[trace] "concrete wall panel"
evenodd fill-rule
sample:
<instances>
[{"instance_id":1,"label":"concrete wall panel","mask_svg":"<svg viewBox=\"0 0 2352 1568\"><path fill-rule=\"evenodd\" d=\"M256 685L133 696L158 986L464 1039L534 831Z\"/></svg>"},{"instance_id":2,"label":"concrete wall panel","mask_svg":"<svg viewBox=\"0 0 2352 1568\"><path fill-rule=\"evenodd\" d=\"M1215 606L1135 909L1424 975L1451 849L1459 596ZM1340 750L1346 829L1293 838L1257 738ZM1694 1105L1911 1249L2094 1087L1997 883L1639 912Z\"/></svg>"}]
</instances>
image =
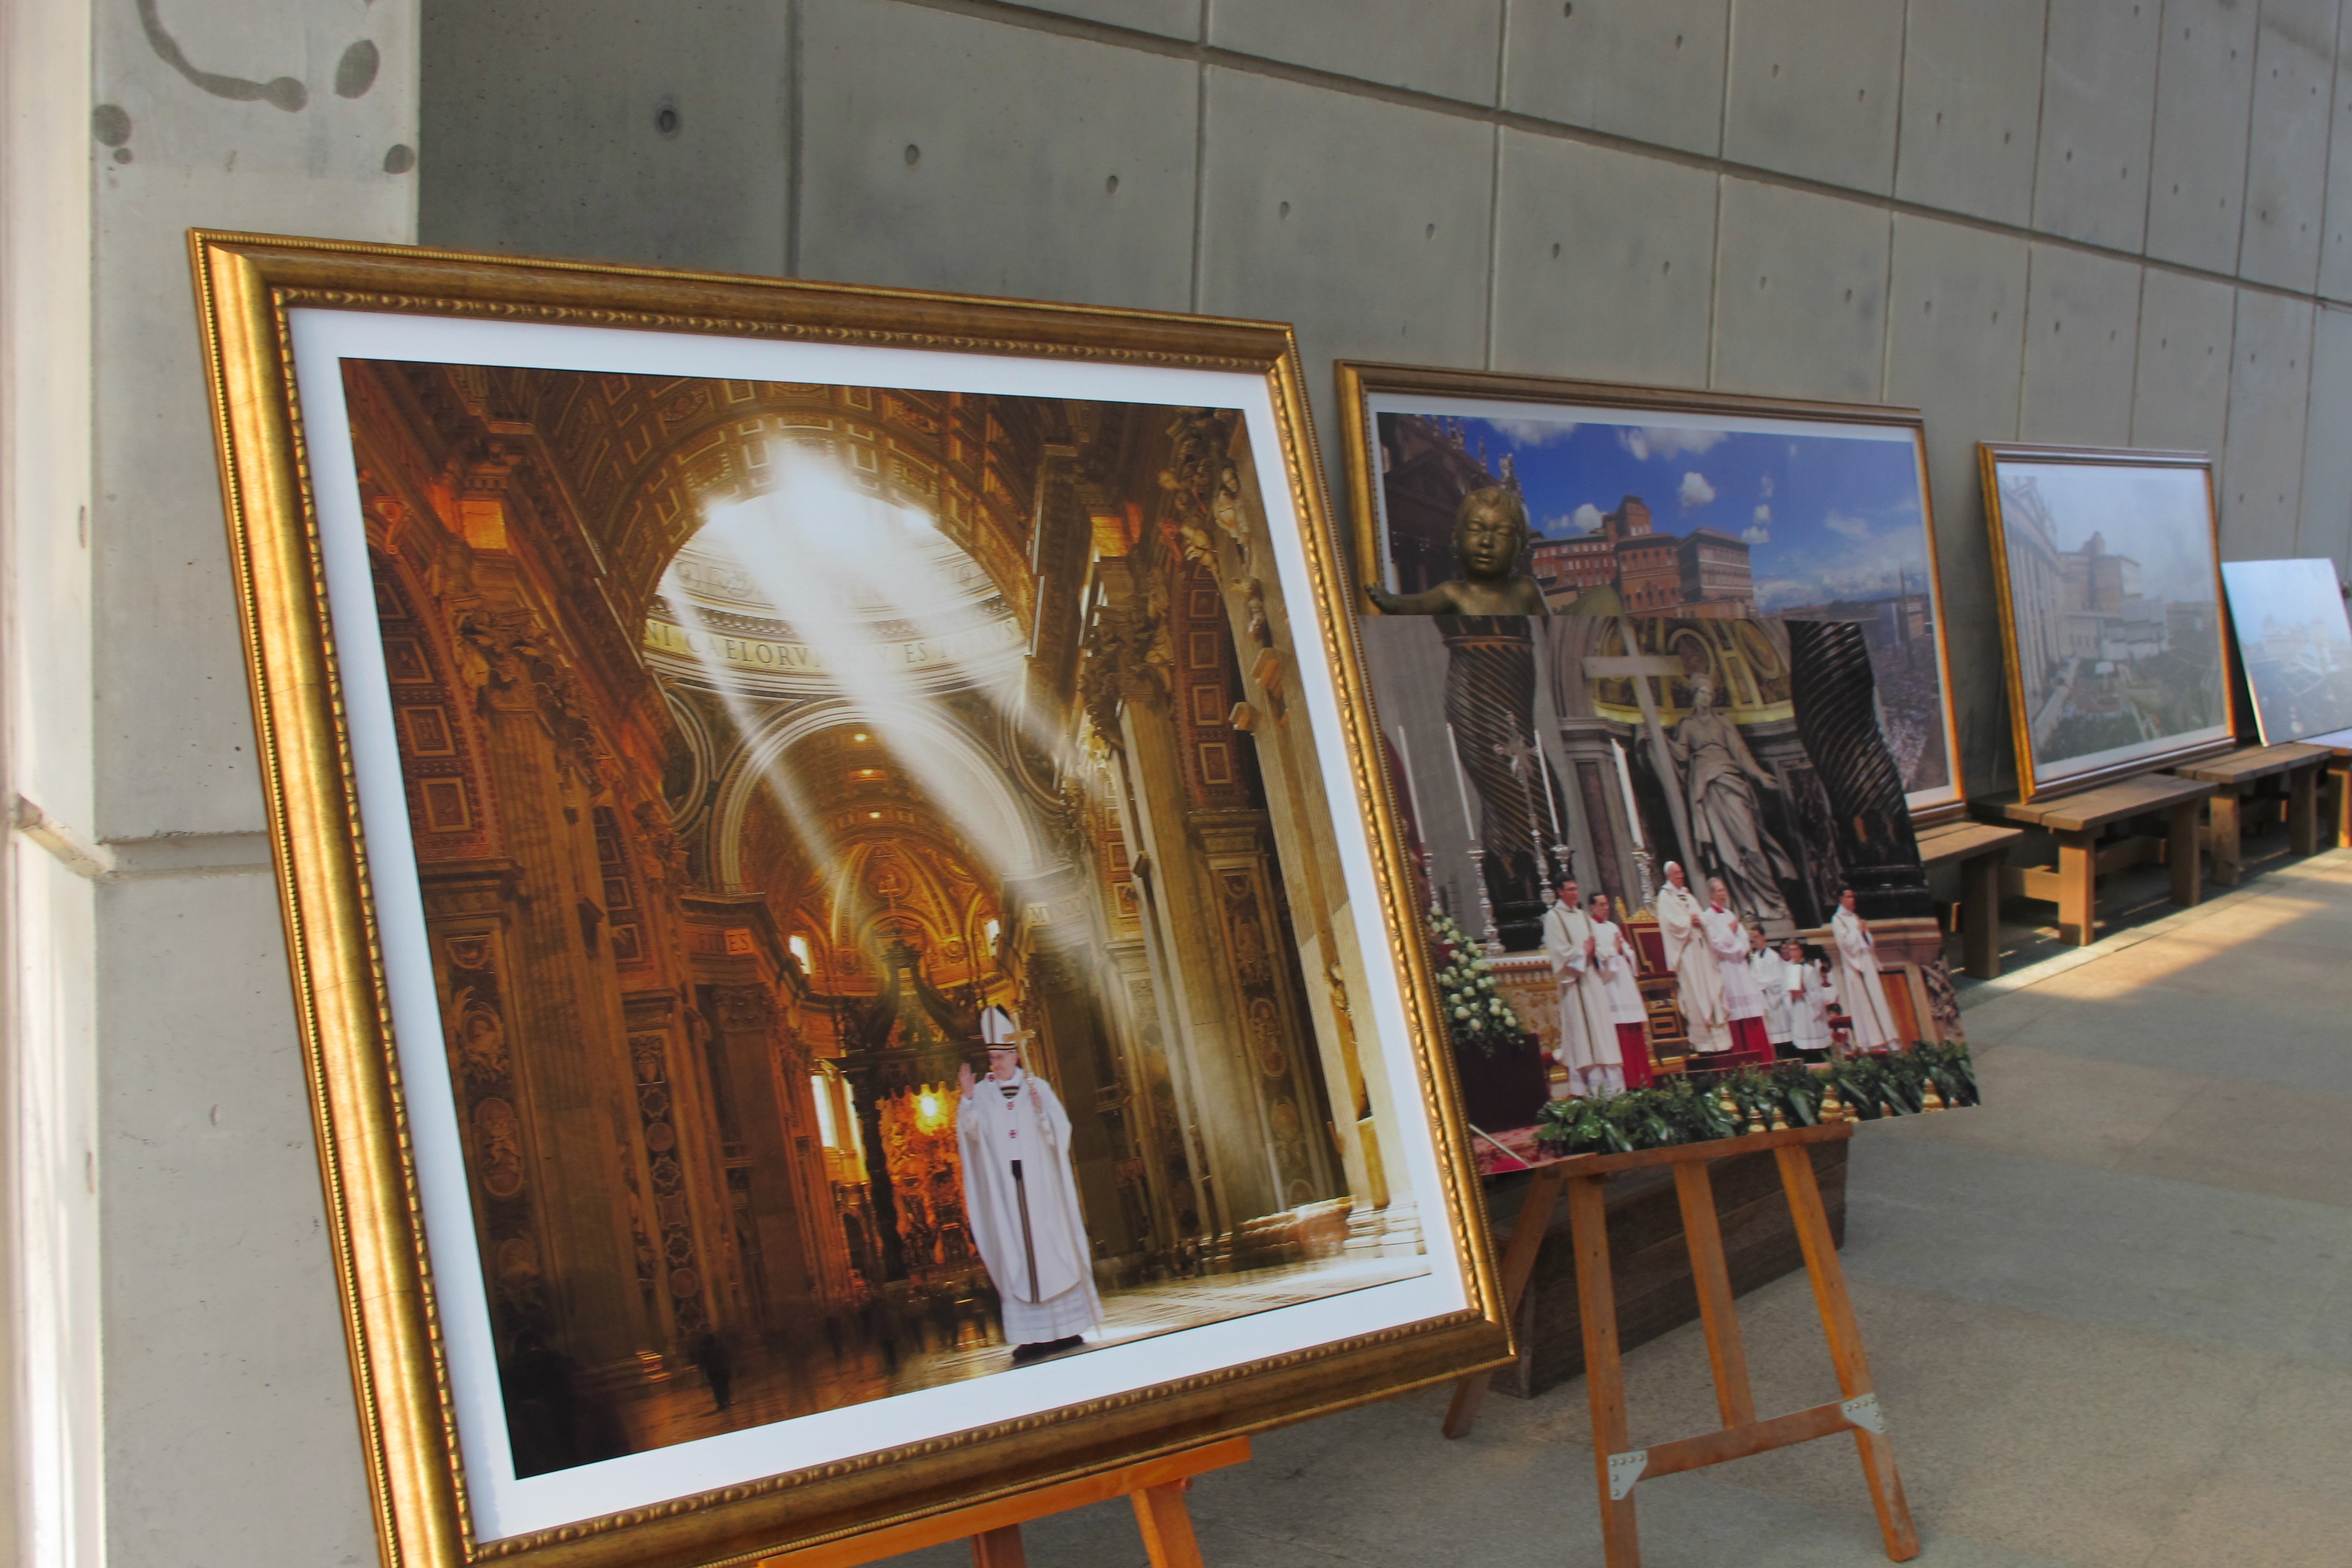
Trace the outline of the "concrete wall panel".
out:
<instances>
[{"instance_id":1,"label":"concrete wall panel","mask_svg":"<svg viewBox=\"0 0 2352 1568\"><path fill-rule=\"evenodd\" d=\"M1985 537L1976 450L1978 441L2013 439L2017 434L2029 246L2021 239L1905 215L1895 217L1887 351L1886 401L1918 406L1925 418L1939 584L1960 735L1964 783L1977 791L2009 777L2007 708L2000 682L1969 679L1968 671L2000 668L1996 592Z\"/></svg>"},{"instance_id":2,"label":"concrete wall panel","mask_svg":"<svg viewBox=\"0 0 2352 1568\"><path fill-rule=\"evenodd\" d=\"M1202 6L1199 0L1026 0L1034 8L1181 39L1198 39L1202 34Z\"/></svg>"},{"instance_id":3,"label":"concrete wall panel","mask_svg":"<svg viewBox=\"0 0 2352 1568\"><path fill-rule=\"evenodd\" d=\"M125 969L105 991L99 1024L112 1047L100 1057L102 1275L106 1289L108 1557L111 1568L182 1568L192 1563L373 1563L377 1553L273 879L263 873L128 882L100 891L98 941ZM268 859L257 836L246 857Z\"/></svg>"},{"instance_id":4,"label":"concrete wall panel","mask_svg":"<svg viewBox=\"0 0 2352 1568\"><path fill-rule=\"evenodd\" d=\"M2347 5L2338 21L2336 62L2333 75L2326 188L2317 291L2329 299L2352 300L2352 5Z\"/></svg>"},{"instance_id":5,"label":"concrete wall panel","mask_svg":"<svg viewBox=\"0 0 2352 1568\"><path fill-rule=\"evenodd\" d=\"M2234 0L2165 0L2146 244L2147 254L2216 271L2234 270L2242 213L2256 38L2255 7Z\"/></svg>"},{"instance_id":6,"label":"concrete wall panel","mask_svg":"<svg viewBox=\"0 0 2352 1568\"><path fill-rule=\"evenodd\" d=\"M2052 246L2032 247L2028 297L2021 436L2031 441L2121 447L2130 433L2136 337L2141 267Z\"/></svg>"},{"instance_id":7,"label":"concrete wall panel","mask_svg":"<svg viewBox=\"0 0 2352 1568\"><path fill-rule=\"evenodd\" d=\"M2321 434L2321 439L2306 438L2300 512L2294 553L2300 556L2326 555L2335 560L2339 578L2352 578L2352 444L2339 434L2352 429L2352 311L2325 307L2316 312L2308 421L2308 430Z\"/></svg>"},{"instance_id":8,"label":"concrete wall panel","mask_svg":"<svg viewBox=\"0 0 2352 1568\"><path fill-rule=\"evenodd\" d=\"M2051 0L2034 205L2034 225L2047 233L2137 252L2144 240L2148 188L2147 166L2159 44L2158 0Z\"/></svg>"},{"instance_id":9,"label":"concrete wall panel","mask_svg":"<svg viewBox=\"0 0 2352 1568\"><path fill-rule=\"evenodd\" d=\"M1211 312L1272 318L1297 324L1320 430L1329 433L1330 360L1344 357L1476 367L1486 363L1490 200L1495 132L1488 126L1280 80L1220 69L1211 71L1202 216L1201 308Z\"/></svg>"},{"instance_id":10,"label":"concrete wall panel","mask_svg":"<svg viewBox=\"0 0 2352 1568\"><path fill-rule=\"evenodd\" d=\"M2314 289L2323 228L2328 149L2330 88L2334 68L2338 0L2270 0L2263 5L2258 44L2245 216L2239 271L2249 279L2303 290Z\"/></svg>"},{"instance_id":11,"label":"concrete wall panel","mask_svg":"<svg viewBox=\"0 0 2352 1568\"><path fill-rule=\"evenodd\" d=\"M811 0L803 13L805 103L800 272L853 281L1171 309L1190 303L1198 102L1197 68L1190 62L877 0Z\"/></svg>"},{"instance_id":12,"label":"concrete wall panel","mask_svg":"<svg viewBox=\"0 0 2352 1568\"><path fill-rule=\"evenodd\" d=\"M1717 283L1715 385L1727 390L1863 401L1877 400L1882 379L1890 237L1889 216L1876 206L1726 177L1723 185Z\"/></svg>"},{"instance_id":13,"label":"concrete wall panel","mask_svg":"<svg viewBox=\"0 0 2352 1568\"><path fill-rule=\"evenodd\" d=\"M1905 69L1896 195L1906 200L2021 226L2030 221L2042 82L2041 70L2048 0L1911 0L1906 23Z\"/></svg>"},{"instance_id":14,"label":"concrete wall panel","mask_svg":"<svg viewBox=\"0 0 2352 1568\"><path fill-rule=\"evenodd\" d=\"M1725 112L1724 153L1734 161L1882 195L1892 191L1902 68L1903 9L1900 0L1742 0L1734 10Z\"/></svg>"},{"instance_id":15,"label":"concrete wall panel","mask_svg":"<svg viewBox=\"0 0 2352 1568\"><path fill-rule=\"evenodd\" d=\"M2295 555L2315 322L2310 302L2262 292L2241 289L2237 303L2225 459L2217 477L2224 559L2261 559Z\"/></svg>"},{"instance_id":16,"label":"concrete wall panel","mask_svg":"<svg viewBox=\"0 0 2352 1568\"><path fill-rule=\"evenodd\" d=\"M1706 383L1717 177L1708 173L1599 147L1506 131L1496 229L1495 366L1503 370L1697 387Z\"/></svg>"},{"instance_id":17,"label":"concrete wall panel","mask_svg":"<svg viewBox=\"0 0 2352 1568\"><path fill-rule=\"evenodd\" d=\"M2223 283L2150 268L2143 282L2130 440L2133 446L2201 451L2219 458L2225 446L2236 290Z\"/></svg>"},{"instance_id":18,"label":"concrete wall panel","mask_svg":"<svg viewBox=\"0 0 2352 1568\"><path fill-rule=\"evenodd\" d=\"M1546 3L1521 3L1509 7L1506 49L1505 105L1514 110L1690 152L1714 153L1720 146L1725 55L1730 0L1582 0L1570 10Z\"/></svg>"},{"instance_id":19,"label":"concrete wall panel","mask_svg":"<svg viewBox=\"0 0 2352 1568\"><path fill-rule=\"evenodd\" d=\"M789 69L786 11L758 0L719 0L689 7L652 7L633 0L475 0L427 8L423 39L425 115L433 127L419 235L429 245L532 252L767 274L784 271L787 247ZM547 38L528 74L516 70L515 38Z\"/></svg>"},{"instance_id":20,"label":"concrete wall panel","mask_svg":"<svg viewBox=\"0 0 2352 1568\"><path fill-rule=\"evenodd\" d=\"M1221 47L1375 82L1490 106L1496 101L1502 14L1500 0L1353 0L1342 6L1318 0L1226 0L1209 8L1209 42Z\"/></svg>"}]
</instances>

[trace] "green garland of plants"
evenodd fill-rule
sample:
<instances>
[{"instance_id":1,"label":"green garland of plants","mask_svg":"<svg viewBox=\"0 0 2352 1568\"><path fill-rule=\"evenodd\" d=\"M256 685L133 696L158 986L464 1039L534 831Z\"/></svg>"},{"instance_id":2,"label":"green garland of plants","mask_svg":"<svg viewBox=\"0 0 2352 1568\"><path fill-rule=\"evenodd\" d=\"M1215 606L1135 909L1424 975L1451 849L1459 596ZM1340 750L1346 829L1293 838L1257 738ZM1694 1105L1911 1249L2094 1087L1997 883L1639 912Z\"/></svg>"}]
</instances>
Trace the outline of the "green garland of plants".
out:
<instances>
[{"instance_id":1,"label":"green garland of plants","mask_svg":"<svg viewBox=\"0 0 2352 1568\"><path fill-rule=\"evenodd\" d=\"M1652 1087L1610 1095L1549 1101L1538 1114L1535 1138L1556 1154L1614 1153L1740 1136L1752 1125L1816 1126L1830 1089L1861 1120L1920 1113L1930 1084L1946 1107L1976 1106L1981 1100L1967 1046L1921 1043L1902 1053L1864 1056L1817 1068L1798 1061L1720 1074L1681 1075Z\"/></svg>"},{"instance_id":2,"label":"green garland of plants","mask_svg":"<svg viewBox=\"0 0 2352 1568\"><path fill-rule=\"evenodd\" d=\"M1430 904L1427 924L1433 942L1435 976L1452 1045L1457 1049L1470 1047L1488 1056L1506 1045L1517 1043L1526 1032L1512 1007L1498 991L1488 959L1440 905Z\"/></svg>"}]
</instances>

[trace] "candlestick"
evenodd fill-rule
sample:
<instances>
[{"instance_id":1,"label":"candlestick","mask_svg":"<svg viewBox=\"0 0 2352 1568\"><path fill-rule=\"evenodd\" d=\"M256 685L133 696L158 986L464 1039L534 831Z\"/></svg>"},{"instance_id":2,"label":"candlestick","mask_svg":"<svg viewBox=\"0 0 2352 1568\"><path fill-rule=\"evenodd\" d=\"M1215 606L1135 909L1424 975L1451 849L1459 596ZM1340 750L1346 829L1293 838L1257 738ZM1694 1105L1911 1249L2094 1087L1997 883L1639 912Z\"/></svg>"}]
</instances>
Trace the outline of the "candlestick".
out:
<instances>
[{"instance_id":1,"label":"candlestick","mask_svg":"<svg viewBox=\"0 0 2352 1568\"><path fill-rule=\"evenodd\" d=\"M1429 826L1419 805L1407 734L1401 725L1395 736L1405 787L1408 805L1412 816L1415 834L1425 841Z\"/></svg>"},{"instance_id":2,"label":"candlestick","mask_svg":"<svg viewBox=\"0 0 2352 1568\"><path fill-rule=\"evenodd\" d=\"M1505 951L1500 940L1491 896L1484 877L1484 862L1486 851L1474 842L1469 847L1468 854L1471 858L1483 924L1484 949L1488 957L1500 956Z\"/></svg>"},{"instance_id":3,"label":"candlestick","mask_svg":"<svg viewBox=\"0 0 2352 1568\"><path fill-rule=\"evenodd\" d=\"M1622 743L1612 740L1612 743L1628 820L1637 851L1646 847L1646 840L1630 776L1630 772Z\"/></svg>"},{"instance_id":4,"label":"candlestick","mask_svg":"<svg viewBox=\"0 0 2352 1568\"><path fill-rule=\"evenodd\" d=\"M1534 742L1546 799L1547 815L1551 826L1551 837L1555 843L1562 841L1554 792L1554 780L1549 772L1548 759L1541 747L1540 737L1536 737Z\"/></svg>"},{"instance_id":5,"label":"candlestick","mask_svg":"<svg viewBox=\"0 0 2352 1568\"><path fill-rule=\"evenodd\" d=\"M1480 838L1477 823L1471 809L1465 776L1461 763L1459 742L1451 721L1445 725L1449 742L1449 755L1452 762L1466 834L1475 846Z\"/></svg>"}]
</instances>

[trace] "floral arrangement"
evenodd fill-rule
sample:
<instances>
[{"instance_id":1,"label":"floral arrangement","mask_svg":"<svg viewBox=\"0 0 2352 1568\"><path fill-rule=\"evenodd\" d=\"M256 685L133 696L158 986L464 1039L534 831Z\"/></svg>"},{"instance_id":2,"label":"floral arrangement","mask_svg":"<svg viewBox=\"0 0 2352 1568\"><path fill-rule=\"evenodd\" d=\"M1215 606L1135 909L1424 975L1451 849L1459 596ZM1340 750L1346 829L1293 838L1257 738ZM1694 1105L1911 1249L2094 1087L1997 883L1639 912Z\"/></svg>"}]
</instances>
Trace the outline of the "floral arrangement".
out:
<instances>
[{"instance_id":1,"label":"floral arrangement","mask_svg":"<svg viewBox=\"0 0 2352 1568\"><path fill-rule=\"evenodd\" d=\"M1538 1114L1536 1139L1559 1154L1612 1153L1734 1137L1753 1130L1814 1125L1827 1120L1868 1120L1977 1104L1980 1097L1967 1046L1918 1044L1903 1052L1860 1057L1816 1068L1796 1061L1723 1074L1703 1073L1676 1076L1653 1087L1612 1095L1549 1101Z\"/></svg>"},{"instance_id":2,"label":"floral arrangement","mask_svg":"<svg viewBox=\"0 0 2352 1568\"><path fill-rule=\"evenodd\" d=\"M1456 1048L1474 1047L1486 1054L1519 1040L1526 1031L1508 1003L1498 992L1489 961L1440 905L1430 905L1427 926L1434 947L1435 976L1451 1041Z\"/></svg>"}]
</instances>

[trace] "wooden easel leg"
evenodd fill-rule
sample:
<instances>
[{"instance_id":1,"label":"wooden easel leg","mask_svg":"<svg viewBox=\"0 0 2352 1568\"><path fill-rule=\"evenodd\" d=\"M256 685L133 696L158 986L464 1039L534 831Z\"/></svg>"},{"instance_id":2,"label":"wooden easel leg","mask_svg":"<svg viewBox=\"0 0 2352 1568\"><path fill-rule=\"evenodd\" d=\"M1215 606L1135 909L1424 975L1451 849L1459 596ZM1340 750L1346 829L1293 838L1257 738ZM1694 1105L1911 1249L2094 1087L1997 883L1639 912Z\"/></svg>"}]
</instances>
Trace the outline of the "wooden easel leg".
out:
<instances>
[{"instance_id":1,"label":"wooden easel leg","mask_svg":"<svg viewBox=\"0 0 2352 1568\"><path fill-rule=\"evenodd\" d=\"M2288 789L2288 818L2291 851L2299 856L2315 854L2319 847L2317 799L2318 769L2315 766L2303 766L2290 773Z\"/></svg>"},{"instance_id":2,"label":"wooden easel leg","mask_svg":"<svg viewBox=\"0 0 2352 1568\"><path fill-rule=\"evenodd\" d=\"M2067 832L2059 834L2058 885L2060 940L2079 946L2089 945L2095 938L2095 836L2086 832Z\"/></svg>"},{"instance_id":3,"label":"wooden easel leg","mask_svg":"<svg viewBox=\"0 0 2352 1568\"><path fill-rule=\"evenodd\" d=\"M2332 796L2331 836L2334 847L2352 847L2352 763L2339 763L2330 768Z\"/></svg>"},{"instance_id":4,"label":"wooden easel leg","mask_svg":"<svg viewBox=\"0 0 2352 1568\"><path fill-rule=\"evenodd\" d=\"M1627 1450L1628 1430L1606 1224L1604 1176L1579 1176L1568 1180L1568 1194L1575 1254L1606 1568L1640 1568L1640 1552L1635 1504L1630 1489L1622 1499L1612 1499L1611 1456Z\"/></svg>"},{"instance_id":5,"label":"wooden easel leg","mask_svg":"<svg viewBox=\"0 0 2352 1568\"><path fill-rule=\"evenodd\" d=\"M1862 1339L1848 1297L1831 1228L1822 1205L1809 1149L1801 1145L1783 1145L1775 1152L1843 1395L1851 1400L1874 1391ZM1888 1439L1874 1432L1857 1429L1854 1436L1890 1560L1903 1563L1917 1556L1920 1546Z\"/></svg>"},{"instance_id":6,"label":"wooden easel leg","mask_svg":"<svg viewBox=\"0 0 2352 1568\"><path fill-rule=\"evenodd\" d=\"M1019 1525L1015 1524L994 1529L970 1538L973 1555L974 1568L1025 1568L1025 1555Z\"/></svg>"},{"instance_id":7,"label":"wooden easel leg","mask_svg":"<svg viewBox=\"0 0 2352 1568\"><path fill-rule=\"evenodd\" d=\"M1134 1492L1131 1497L1152 1568L1204 1568L1184 1495L1189 1483L1181 1481Z\"/></svg>"},{"instance_id":8,"label":"wooden easel leg","mask_svg":"<svg viewBox=\"0 0 2352 1568\"><path fill-rule=\"evenodd\" d=\"M2242 823L2242 804L2233 791L2225 790L2210 798L2211 880L2219 887L2235 887L2241 879ZM2183 901L2178 897L2179 866L2176 858L2174 869L2176 887L2175 903Z\"/></svg>"},{"instance_id":9,"label":"wooden easel leg","mask_svg":"<svg viewBox=\"0 0 2352 1568\"><path fill-rule=\"evenodd\" d=\"M1687 1159L1673 1165L1684 1226L1723 1426L1727 1428L1750 1424L1756 1419L1752 1391L1722 1243L1708 1164L1703 1161Z\"/></svg>"},{"instance_id":10,"label":"wooden easel leg","mask_svg":"<svg viewBox=\"0 0 2352 1568\"><path fill-rule=\"evenodd\" d=\"M1514 1226L1500 1272L1507 1318L1516 1322L1558 1201L1562 1177L1555 1168L1543 1168L1533 1176ZM1448 1438L1466 1436L1473 1428L1493 1373L1482 1373L1457 1380L1442 1430Z\"/></svg>"},{"instance_id":11,"label":"wooden easel leg","mask_svg":"<svg viewBox=\"0 0 2352 1568\"><path fill-rule=\"evenodd\" d=\"M2170 828L2168 855L2171 879L2170 901L2177 906L2192 907L2201 902L2202 884L2201 868L2198 849L2198 803L2191 801L2169 808ZM2230 798L2231 855L2235 856L2237 841L2236 802L2233 795ZM2214 798L2217 807L2223 797L2218 795Z\"/></svg>"}]
</instances>

